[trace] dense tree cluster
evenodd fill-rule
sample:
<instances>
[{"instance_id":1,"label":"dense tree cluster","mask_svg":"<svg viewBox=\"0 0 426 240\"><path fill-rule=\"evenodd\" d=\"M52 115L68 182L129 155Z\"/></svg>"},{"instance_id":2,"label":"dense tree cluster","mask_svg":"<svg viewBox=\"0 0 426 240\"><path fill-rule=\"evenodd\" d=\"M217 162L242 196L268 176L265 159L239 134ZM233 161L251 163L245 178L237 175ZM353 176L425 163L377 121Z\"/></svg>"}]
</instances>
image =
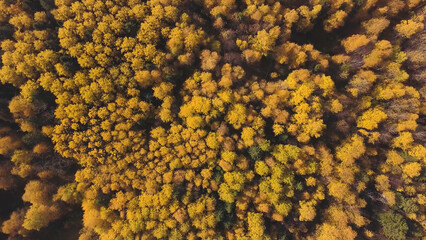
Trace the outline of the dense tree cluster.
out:
<instances>
[{"instance_id":1,"label":"dense tree cluster","mask_svg":"<svg viewBox=\"0 0 426 240\"><path fill-rule=\"evenodd\" d=\"M0 0L0 30L1 52L0 95L0 190L18 192L23 202L9 211L10 215L2 219L1 231L11 239L36 236L80 208L84 213L73 221L83 222L78 239L331 239L419 239L426 236L425 142L426 89L424 66L426 8L423 0L314 0L304 1L242 0L210 0L202 1L180 0L54 0Z\"/></svg>"}]
</instances>

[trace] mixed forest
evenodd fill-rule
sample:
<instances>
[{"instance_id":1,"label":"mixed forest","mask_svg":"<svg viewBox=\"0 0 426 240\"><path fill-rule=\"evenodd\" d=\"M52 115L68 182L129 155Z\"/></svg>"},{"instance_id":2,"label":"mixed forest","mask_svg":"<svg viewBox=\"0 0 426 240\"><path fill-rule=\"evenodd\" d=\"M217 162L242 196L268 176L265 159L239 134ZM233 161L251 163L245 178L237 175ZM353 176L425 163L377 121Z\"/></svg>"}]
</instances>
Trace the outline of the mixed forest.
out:
<instances>
[{"instance_id":1,"label":"mixed forest","mask_svg":"<svg viewBox=\"0 0 426 240\"><path fill-rule=\"evenodd\" d=\"M91 240L164 239L291 240L426 239L426 1L419 0L0 0L0 238L9 240L68 239Z\"/></svg>"}]
</instances>

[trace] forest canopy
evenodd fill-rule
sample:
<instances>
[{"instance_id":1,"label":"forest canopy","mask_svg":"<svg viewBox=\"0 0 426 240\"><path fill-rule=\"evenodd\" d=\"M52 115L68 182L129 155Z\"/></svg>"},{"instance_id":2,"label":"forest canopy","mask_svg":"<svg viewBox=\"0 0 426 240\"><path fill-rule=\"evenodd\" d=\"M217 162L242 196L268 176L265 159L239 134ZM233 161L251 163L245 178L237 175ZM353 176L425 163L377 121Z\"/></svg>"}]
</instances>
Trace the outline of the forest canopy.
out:
<instances>
[{"instance_id":1,"label":"forest canopy","mask_svg":"<svg viewBox=\"0 0 426 240\"><path fill-rule=\"evenodd\" d=\"M169 239L290 240L421 239L426 237L426 77L425 66L426 38L425 25L426 7L423 0L125 0L0 0L0 231L0 239Z\"/></svg>"}]
</instances>

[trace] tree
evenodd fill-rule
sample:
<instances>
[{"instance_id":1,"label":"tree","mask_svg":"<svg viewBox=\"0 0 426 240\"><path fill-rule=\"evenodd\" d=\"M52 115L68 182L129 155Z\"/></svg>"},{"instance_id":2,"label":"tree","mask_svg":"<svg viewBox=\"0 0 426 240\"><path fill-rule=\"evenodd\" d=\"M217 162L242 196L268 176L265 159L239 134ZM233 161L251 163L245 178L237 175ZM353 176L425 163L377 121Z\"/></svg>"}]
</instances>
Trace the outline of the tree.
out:
<instances>
[{"instance_id":1,"label":"tree","mask_svg":"<svg viewBox=\"0 0 426 240\"><path fill-rule=\"evenodd\" d=\"M51 187L39 181L34 180L27 183L25 187L25 192L22 197L23 200L31 203L40 205L44 204L48 204L52 201L51 200L49 196L49 192L52 190Z\"/></svg>"},{"instance_id":2,"label":"tree","mask_svg":"<svg viewBox=\"0 0 426 240\"><path fill-rule=\"evenodd\" d=\"M402 166L403 173L406 175L410 178L416 177L419 176L422 169L421 164L417 162L410 162L412 163L407 163Z\"/></svg>"},{"instance_id":3,"label":"tree","mask_svg":"<svg viewBox=\"0 0 426 240\"><path fill-rule=\"evenodd\" d=\"M246 108L241 104L234 104L231 109L226 116L226 120L236 129L242 128L241 127L243 123L244 125L246 118Z\"/></svg>"},{"instance_id":4,"label":"tree","mask_svg":"<svg viewBox=\"0 0 426 240\"><path fill-rule=\"evenodd\" d=\"M315 218L316 214L315 209L316 202L314 201L299 201L299 206L300 204L299 211L300 215L299 217L299 221L311 221Z\"/></svg>"},{"instance_id":5,"label":"tree","mask_svg":"<svg viewBox=\"0 0 426 240\"><path fill-rule=\"evenodd\" d=\"M376 81L377 77L374 73L375 72L369 71L361 70L356 74L355 74L351 80L349 82L348 91L350 92L356 97L363 95L369 92ZM356 94L352 93L356 92Z\"/></svg>"},{"instance_id":6,"label":"tree","mask_svg":"<svg viewBox=\"0 0 426 240\"><path fill-rule=\"evenodd\" d=\"M354 204L355 202L355 198L350 191L349 185L346 184L346 183L335 181L333 181L328 185L329 193L332 196L336 199L340 201L344 201L350 204Z\"/></svg>"},{"instance_id":7,"label":"tree","mask_svg":"<svg viewBox=\"0 0 426 240\"><path fill-rule=\"evenodd\" d=\"M392 54L392 46L390 42L386 40L381 40L375 44L375 47L371 53L364 57L364 63L363 67L366 68L376 67L377 66L383 62L383 60L389 58Z\"/></svg>"},{"instance_id":8,"label":"tree","mask_svg":"<svg viewBox=\"0 0 426 240\"><path fill-rule=\"evenodd\" d=\"M17 137L13 136L3 136L5 137L0 137L0 153L1 155L5 155L16 149L21 146L22 142Z\"/></svg>"},{"instance_id":9,"label":"tree","mask_svg":"<svg viewBox=\"0 0 426 240\"><path fill-rule=\"evenodd\" d=\"M353 35L345 39L341 42L343 46L345 49L346 53L350 53L354 51L360 47L364 46L370 42L368 38L364 35L355 34L357 35Z\"/></svg>"},{"instance_id":10,"label":"tree","mask_svg":"<svg viewBox=\"0 0 426 240\"><path fill-rule=\"evenodd\" d=\"M263 176L267 175L269 173L269 169L265 162L261 161L256 161L255 164L255 172L260 175Z\"/></svg>"},{"instance_id":11,"label":"tree","mask_svg":"<svg viewBox=\"0 0 426 240\"><path fill-rule=\"evenodd\" d=\"M263 56L267 56L269 51L271 51L275 45L275 41L276 41L280 33L280 28L277 26L267 32L266 30L262 30L257 32L256 36L249 39L249 43L251 47L251 49L261 53Z\"/></svg>"},{"instance_id":12,"label":"tree","mask_svg":"<svg viewBox=\"0 0 426 240\"><path fill-rule=\"evenodd\" d=\"M298 158L300 153L300 149L296 146L292 145L283 145L279 144L281 145L276 145L272 153L273 156L280 162L286 165L289 160L294 160Z\"/></svg>"},{"instance_id":13,"label":"tree","mask_svg":"<svg viewBox=\"0 0 426 240\"><path fill-rule=\"evenodd\" d=\"M405 38L409 38L413 35L419 32L424 29L424 25L423 22L424 16L416 16L415 18L407 20L402 20L400 24L398 24L395 26L395 30L403 37Z\"/></svg>"},{"instance_id":14,"label":"tree","mask_svg":"<svg viewBox=\"0 0 426 240\"><path fill-rule=\"evenodd\" d=\"M9 235L14 236L19 235L26 236L30 233L29 232L28 230L22 227L25 217L26 213L26 209L20 209L13 212L12 213L9 219L3 222L2 227L2 232Z\"/></svg>"},{"instance_id":15,"label":"tree","mask_svg":"<svg viewBox=\"0 0 426 240\"><path fill-rule=\"evenodd\" d=\"M213 70L216 66L219 61L220 61L220 57L217 52L211 52L208 50L203 50L200 57L201 59L201 68L206 71L209 70Z\"/></svg>"},{"instance_id":16,"label":"tree","mask_svg":"<svg viewBox=\"0 0 426 240\"><path fill-rule=\"evenodd\" d=\"M331 32L331 31L344 25L345 21L346 18L348 14L344 11L342 10L338 10L333 14L326 20L324 22L324 28L327 32Z\"/></svg>"},{"instance_id":17,"label":"tree","mask_svg":"<svg viewBox=\"0 0 426 240\"><path fill-rule=\"evenodd\" d=\"M386 119L387 117L386 113L383 112L383 111L376 107L377 108L370 109L365 112L358 118L357 123L357 127L362 128L364 128L368 130L372 130L377 128L379 123Z\"/></svg>"},{"instance_id":18,"label":"tree","mask_svg":"<svg viewBox=\"0 0 426 240\"><path fill-rule=\"evenodd\" d=\"M249 212L247 215L248 229L250 238L252 239L259 240L263 239L264 235L263 237L264 228L265 229L262 217L262 214L260 213Z\"/></svg>"},{"instance_id":19,"label":"tree","mask_svg":"<svg viewBox=\"0 0 426 240\"><path fill-rule=\"evenodd\" d=\"M341 227L342 226L337 226L327 223L322 223L316 232L316 239L321 240L327 240L325 239L336 240L340 239L347 240L352 240L356 238L357 234L351 227L347 226Z\"/></svg>"},{"instance_id":20,"label":"tree","mask_svg":"<svg viewBox=\"0 0 426 240\"><path fill-rule=\"evenodd\" d=\"M337 148L336 157L340 160L346 164L353 164L355 160L362 156L365 152L366 150L363 139L362 137L358 135L354 135L348 142Z\"/></svg>"},{"instance_id":21,"label":"tree","mask_svg":"<svg viewBox=\"0 0 426 240\"><path fill-rule=\"evenodd\" d=\"M275 51L276 53L275 59L281 64L286 64L290 65L291 68L296 68L305 63L307 59L307 54L303 51L302 47L294 43L288 42L285 43L277 47Z\"/></svg>"},{"instance_id":22,"label":"tree","mask_svg":"<svg viewBox=\"0 0 426 240\"><path fill-rule=\"evenodd\" d=\"M39 231L41 228L45 227L52 221L56 219L60 216L60 209L55 205L50 206L44 205L40 205L36 204L31 206L28 210L25 215L25 219L22 225L25 229L30 230L35 230Z\"/></svg>"},{"instance_id":23,"label":"tree","mask_svg":"<svg viewBox=\"0 0 426 240\"><path fill-rule=\"evenodd\" d=\"M368 35L372 35L377 36L385 29L389 26L390 22L389 20L384 17L380 17L382 18L373 18L367 21L364 21L362 24L363 27L366 31Z\"/></svg>"},{"instance_id":24,"label":"tree","mask_svg":"<svg viewBox=\"0 0 426 240\"><path fill-rule=\"evenodd\" d=\"M382 225L383 230L386 237L393 240L401 240L406 238L407 230L408 232L408 226L403 216L397 213L389 212L385 212L387 213L382 213L378 215L380 224Z\"/></svg>"},{"instance_id":25,"label":"tree","mask_svg":"<svg viewBox=\"0 0 426 240\"><path fill-rule=\"evenodd\" d=\"M252 146L254 143L253 138L256 134L255 130L252 129L254 128L246 127L242 129L241 137L243 140L245 145L248 147Z\"/></svg>"}]
</instances>

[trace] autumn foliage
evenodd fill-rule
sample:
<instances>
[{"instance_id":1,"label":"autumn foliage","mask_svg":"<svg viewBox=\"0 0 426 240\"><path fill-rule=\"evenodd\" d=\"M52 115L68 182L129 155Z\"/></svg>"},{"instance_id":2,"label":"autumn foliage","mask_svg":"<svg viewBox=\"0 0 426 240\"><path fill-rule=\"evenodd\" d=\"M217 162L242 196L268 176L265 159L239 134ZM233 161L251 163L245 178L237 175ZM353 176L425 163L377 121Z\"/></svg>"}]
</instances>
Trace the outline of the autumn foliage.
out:
<instances>
[{"instance_id":1,"label":"autumn foliage","mask_svg":"<svg viewBox=\"0 0 426 240\"><path fill-rule=\"evenodd\" d=\"M11 239L22 237L30 239L53 231L51 226L68 226L74 222L80 239L322 239L326 240L383 239L420 239L425 236L425 135L426 93L421 49L425 49L424 17L426 10L421 0L342 0L280 1L262 0L224 1L158 0L101 1L89 0L0 0L0 38L1 44L0 99L0 190L17 195L23 202L7 210L0 230ZM416 73L407 64L416 65Z\"/></svg>"}]
</instances>

